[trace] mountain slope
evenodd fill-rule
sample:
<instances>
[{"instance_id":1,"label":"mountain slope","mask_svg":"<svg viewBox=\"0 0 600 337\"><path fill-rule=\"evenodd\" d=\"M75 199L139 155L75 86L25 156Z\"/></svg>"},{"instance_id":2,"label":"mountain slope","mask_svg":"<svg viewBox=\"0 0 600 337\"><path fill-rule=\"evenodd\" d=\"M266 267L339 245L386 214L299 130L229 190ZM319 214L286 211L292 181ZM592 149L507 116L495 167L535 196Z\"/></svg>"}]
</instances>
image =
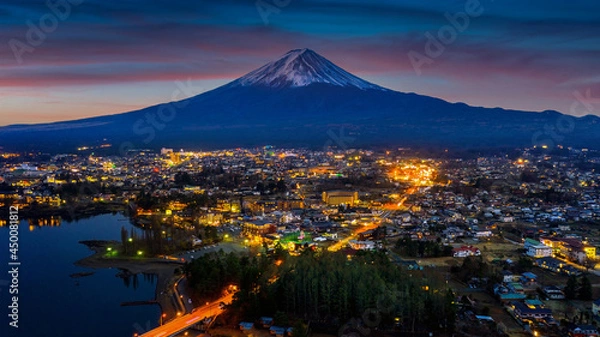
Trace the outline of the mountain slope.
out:
<instances>
[{"instance_id":1,"label":"mountain slope","mask_svg":"<svg viewBox=\"0 0 600 337\"><path fill-rule=\"evenodd\" d=\"M287 53L277 60L269 63L257 69L229 84L229 87L242 86L264 86L273 88L300 87L318 83L329 84L344 87L354 87L365 90L369 89L382 90L387 90L383 88L363 80L349 73L313 51L309 49L296 49Z\"/></svg>"},{"instance_id":2,"label":"mountain slope","mask_svg":"<svg viewBox=\"0 0 600 337\"><path fill-rule=\"evenodd\" d=\"M178 102L163 104L127 113L65 122L26 126L11 126L0 128L0 144L7 149L30 149L50 151L72 151L75 147L112 143L113 149L174 147L197 148L237 147L264 145L323 147L329 145L341 147L354 147L374 145L404 146L485 147L548 145L557 144L592 147L600 145L600 119L592 116L580 118L568 117L552 110L541 113L471 107L462 103L451 103L435 98L408 93L395 92L365 81L343 70L311 50L295 50L274 61L230 83L206 93ZM572 127L564 128L565 120Z\"/></svg>"}]
</instances>

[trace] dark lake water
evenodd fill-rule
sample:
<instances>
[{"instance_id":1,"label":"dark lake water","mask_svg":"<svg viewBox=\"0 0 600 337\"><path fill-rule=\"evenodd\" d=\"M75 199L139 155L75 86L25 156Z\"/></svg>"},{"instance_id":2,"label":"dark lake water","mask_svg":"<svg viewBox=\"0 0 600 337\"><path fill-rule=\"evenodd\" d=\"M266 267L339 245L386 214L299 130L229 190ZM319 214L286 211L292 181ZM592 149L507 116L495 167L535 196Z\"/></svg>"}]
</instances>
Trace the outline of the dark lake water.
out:
<instances>
[{"instance_id":1,"label":"dark lake water","mask_svg":"<svg viewBox=\"0 0 600 337\"><path fill-rule=\"evenodd\" d=\"M137 282L130 281L127 286L122 278L116 277L117 269L90 269L74 266L74 262L92 254L88 248L78 242L82 240L120 240L120 230L123 226L129 230L133 227L122 215L103 215L68 223L63 221L58 227L35 227L31 231L28 222L21 221L19 235L19 258L21 262L19 278L19 329L13 329L8 326L8 306L9 296L7 284L8 278L8 227L0 227L0 325L0 336L13 336L42 337L51 336L62 337L131 336L136 332L141 333L157 326L160 313L159 306L120 306L121 302L150 300L154 299L155 279L138 275ZM70 274L94 270L94 275L78 278L71 278Z\"/></svg>"}]
</instances>

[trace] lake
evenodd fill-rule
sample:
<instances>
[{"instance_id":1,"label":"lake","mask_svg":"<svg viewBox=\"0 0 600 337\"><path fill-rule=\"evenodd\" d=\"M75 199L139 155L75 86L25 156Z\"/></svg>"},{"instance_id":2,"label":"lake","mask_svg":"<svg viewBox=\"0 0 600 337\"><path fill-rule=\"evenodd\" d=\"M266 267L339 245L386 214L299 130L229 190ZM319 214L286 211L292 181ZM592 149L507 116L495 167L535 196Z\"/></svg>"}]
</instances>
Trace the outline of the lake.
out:
<instances>
[{"instance_id":1,"label":"lake","mask_svg":"<svg viewBox=\"0 0 600 337\"><path fill-rule=\"evenodd\" d=\"M142 333L157 326L160 313L159 305L143 306L121 306L121 302L153 300L155 293L155 278L138 275L137 280L128 282L116 276L118 269L91 269L75 266L74 262L94 253L78 241L84 240L120 240L120 231L123 226L129 231L134 226L122 215L107 214L68 223L63 221L59 226L31 226L25 221L21 221L19 229L19 259L21 263L19 270L19 329L8 327L8 307L9 296L7 284L8 278L8 241L9 231L7 227L0 228L0 313L1 319L0 336L25 336L32 337L53 336L62 337L131 336L135 333ZM94 270L94 275L74 279L69 275Z\"/></svg>"}]
</instances>

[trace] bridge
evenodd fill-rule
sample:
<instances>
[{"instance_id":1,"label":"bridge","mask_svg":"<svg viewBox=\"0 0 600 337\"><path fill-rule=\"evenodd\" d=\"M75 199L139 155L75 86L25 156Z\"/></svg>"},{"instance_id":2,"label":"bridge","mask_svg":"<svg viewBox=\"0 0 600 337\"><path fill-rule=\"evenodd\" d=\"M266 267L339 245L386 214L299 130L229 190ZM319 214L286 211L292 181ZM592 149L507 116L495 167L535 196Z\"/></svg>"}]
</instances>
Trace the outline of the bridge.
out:
<instances>
[{"instance_id":1,"label":"bridge","mask_svg":"<svg viewBox=\"0 0 600 337\"><path fill-rule=\"evenodd\" d=\"M206 305L195 308L192 312L176 318L158 327L139 336L140 337L170 337L182 332L206 319L210 317L215 317L219 315L225 310L221 308L220 303L229 304L233 301L233 293L230 293L213 302Z\"/></svg>"}]
</instances>

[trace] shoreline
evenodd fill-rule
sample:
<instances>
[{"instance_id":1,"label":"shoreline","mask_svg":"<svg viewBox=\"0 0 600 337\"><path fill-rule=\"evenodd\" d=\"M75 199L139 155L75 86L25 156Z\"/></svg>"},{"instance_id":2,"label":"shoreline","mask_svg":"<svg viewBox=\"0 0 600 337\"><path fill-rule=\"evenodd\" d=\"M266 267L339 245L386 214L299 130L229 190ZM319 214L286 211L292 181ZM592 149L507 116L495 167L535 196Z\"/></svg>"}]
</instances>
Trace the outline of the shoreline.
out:
<instances>
[{"instance_id":1,"label":"shoreline","mask_svg":"<svg viewBox=\"0 0 600 337\"><path fill-rule=\"evenodd\" d=\"M173 284L181 277L174 272L183 265L170 261L157 258L108 258L104 257L106 245L115 243L111 241L94 241L94 245L90 245L85 242L79 242L85 245L94 252L93 254L74 262L74 265L81 267L95 269L117 269L124 270L132 274L152 274L157 276L154 298L161 309L161 316L158 320L165 322L176 317L180 310L175 303L174 296L174 289Z\"/></svg>"}]
</instances>

